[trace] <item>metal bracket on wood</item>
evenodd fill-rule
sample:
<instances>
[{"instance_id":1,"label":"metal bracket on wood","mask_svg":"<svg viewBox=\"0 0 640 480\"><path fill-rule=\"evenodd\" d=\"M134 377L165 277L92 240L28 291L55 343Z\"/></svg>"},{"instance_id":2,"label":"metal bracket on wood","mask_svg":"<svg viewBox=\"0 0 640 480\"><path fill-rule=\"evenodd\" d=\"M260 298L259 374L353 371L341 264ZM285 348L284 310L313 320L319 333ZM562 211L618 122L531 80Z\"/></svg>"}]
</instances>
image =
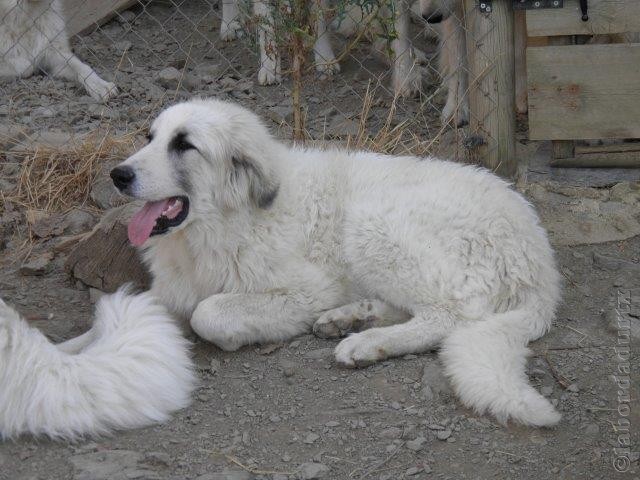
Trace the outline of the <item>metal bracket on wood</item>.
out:
<instances>
[{"instance_id":1,"label":"metal bracket on wood","mask_svg":"<svg viewBox=\"0 0 640 480\"><path fill-rule=\"evenodd\" d=\"M485 13L491 13L492 11L492 0L479 0L479 8L480 12Z\"/></svg>"},{"instance_id":2,"label":"metal bracket on wood","mask_svg":"<svg viewBox=\"0 0 640 480\"><path fill-rule=\"evenodd\" d=\"M513 9L526 10L548 9L563 8L564 4L564 0L513 0Z\"/></svg>"}]
</instances>

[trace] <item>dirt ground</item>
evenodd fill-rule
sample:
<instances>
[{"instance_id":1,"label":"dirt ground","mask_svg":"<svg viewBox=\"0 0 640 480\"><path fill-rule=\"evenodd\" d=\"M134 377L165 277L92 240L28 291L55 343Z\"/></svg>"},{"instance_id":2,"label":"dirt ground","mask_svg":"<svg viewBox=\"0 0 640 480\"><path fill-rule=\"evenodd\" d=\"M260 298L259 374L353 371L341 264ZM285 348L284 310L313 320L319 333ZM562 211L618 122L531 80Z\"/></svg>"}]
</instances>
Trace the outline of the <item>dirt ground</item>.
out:
<instances>
[{"instance_id":1,"label":"dirt ground","mask_svg":"<svg viewBox=\"0 0 640 480\"><path fill-rule=\"evenodd\" d=\"M341 369L333 362L332 353L336 343L305 335L283 345L254 346L229 354L192 337L201 382L192 404L166 424L72 444L25 438L0 444L0 480L72 479L85 480L164 479L231 480L248 479L548 479L639 479L640 410L638 406L640 359L640 236L590 244L568 240L566 231L581 232L575 220L587 210L607 213L613 206L598 196L607 186L587 191L592 196L560 216L548 205L561 193L529 192L538 209L556 216L548 222L565 282L563 302L551 333L531 345L533 353L527 369L531 383L556 404L564 419L553 429L535 429L501 424L461 407L442 375L436 352L406 356L358 370ZM183 2L180 16L161 3L109 23L75 43L76 51L108 78L115 78L122 94L103 107L66 82L34 78L0 87L0 119L28 126L32 132L56 130L82 132L100 128L129 131L140 127L166 103L196 95L216 95L234 99L252 107L276 125L291 118L288 88L257 86L252 50L244 44L219 42L212 12L201 2ZM56 342L81 334L90 324L92 301L89 290L64 272L65 252L55 253L42 273L24 270L11 254L17 240L3 238L0 230L0 295ZM363 46L343 63L343 73L334 79L307 81L310 132L314 137L339 136L345 131L344 119L357 121L367 83L389 70ZM438 129L437 112L442 98L436 97L403 102L396 121L413 120L422 126L421 137L430 139ZM158 75L169 64L181 70L186 64L187 88L177 90ZM372 130L385 118L391 96L381 86L371 118ZM3 190L15 182L15 157L5 155L1 177ZM640 221L639 197L625 196L629 221ZM621 231L630 227L618 217L603 230ZM35 245L34 255L49 251L55 239ZM620 372L628 362L631 366L630 387ZM187 35L195 17L203 34ZM16 216L0 210L1 221L17 223ZM89 228L97 219L90 215L77 228ZM618 324L618 311L629 324ZM624 339L632 339L626 351ZM630 451L619 450L626 442Z\"/></svg>"}]
</instances>

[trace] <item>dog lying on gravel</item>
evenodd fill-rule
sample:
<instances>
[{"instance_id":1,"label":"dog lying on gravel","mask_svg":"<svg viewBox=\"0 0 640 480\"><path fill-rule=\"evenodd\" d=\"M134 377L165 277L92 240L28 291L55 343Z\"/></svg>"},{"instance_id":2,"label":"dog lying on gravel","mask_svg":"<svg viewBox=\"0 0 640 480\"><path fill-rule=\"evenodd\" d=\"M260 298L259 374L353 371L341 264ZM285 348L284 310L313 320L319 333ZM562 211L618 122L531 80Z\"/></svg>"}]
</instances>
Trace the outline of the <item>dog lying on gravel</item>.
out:
<instances>
[{"instance_id":1,"label":"dog lying on gravel","mask_svg":"<svg viewBox=\"0 0 640 480\"><path fill-rule=\"evenodd\" d=\"M69 42L60 0L1 0L0 5L0 82L22 77L26 78L42 70L55 77L74 81L83 86L89 95L99 101L105 101L118 92L115 85L102 79L91 67L84 63L73 54Z\"/></svg>"},{"instance_id":2,"label":"dog lying on gravel","mask_svg":"<svg viewBox=\"0 0 640 480\"><path fill-rule=\"evenodd\" d=\"M371 327L342 339L335 351L336 362L350 367L363 366L391 357L439 348L444 368L462 402L480 412L489 412L501 421L511 420L535 426L555 425L561 417L550 402L529 385L525 370L528 342L543 335L550 328L560 296L560 280L547 236L531 206L505 182L486 170L429 158L391 157L373 153L292 149L274 139L256 115L237 105L215 100L195 100L168 108L151 125L148 144L110 172L115 185L122 193L148 202L129 222L129 239L142 249L153 276L152 293L172 311L188 318L195 333L229 352L249 344L284 341L311 330L321 337L340 337L354 330Z\"/></svg>"},{"instance_id":3,"label":"dog lying on gravel","mask_svg":"<svg viewBox=\"0 0 640 480\"><path fill-rule=\"evenodd\" d=\"M114 430L142 427L167 420L170 413L188 406L195 383L194 369L189 354L189 345L164 307L148 294L133 296L122 290L115 294L102 298L97 307L96 320L88 333L55 346L38 330L29 326L16 312L0 300L0 439L13 438L21 434L45 435L55 439L75 440L81 437L106 434Z\"/></svg>"}]
</instances>

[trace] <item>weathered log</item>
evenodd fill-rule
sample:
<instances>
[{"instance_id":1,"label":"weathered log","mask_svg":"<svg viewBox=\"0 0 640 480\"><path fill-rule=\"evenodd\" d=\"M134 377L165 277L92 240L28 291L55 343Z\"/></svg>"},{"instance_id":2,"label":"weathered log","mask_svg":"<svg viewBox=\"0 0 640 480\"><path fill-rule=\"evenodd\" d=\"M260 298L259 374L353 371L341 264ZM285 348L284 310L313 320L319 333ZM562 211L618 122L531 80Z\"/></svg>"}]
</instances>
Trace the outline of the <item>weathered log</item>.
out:
<instances>
[{"instance_id":1,"label":"weathered log","mask_svg":"<svg viewBox=\"0 0 640 480\"><path fill-rule=\"evenodd\" d=\"M113 292L126 283L131 283L136 287L146 289L150 286L150 276L142 261L139 252L129 242L127 235L127 223L130 218L140 206L139 202L134 202L112 209L105 213L101 220L87 237L80 241L70 254L66 263L66 269L74 277L87 285L105 292Z\"/></svg>"}]
</instances>

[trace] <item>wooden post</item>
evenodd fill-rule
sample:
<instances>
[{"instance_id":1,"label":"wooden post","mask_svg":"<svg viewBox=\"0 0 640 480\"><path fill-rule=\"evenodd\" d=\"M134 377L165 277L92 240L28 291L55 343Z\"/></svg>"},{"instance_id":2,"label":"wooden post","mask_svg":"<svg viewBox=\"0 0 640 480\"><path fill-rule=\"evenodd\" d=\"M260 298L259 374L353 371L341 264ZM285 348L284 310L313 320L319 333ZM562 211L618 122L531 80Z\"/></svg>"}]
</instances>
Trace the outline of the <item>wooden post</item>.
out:
<instances>
[{"instance_id":1,"label":"wooden post","mask_svg":"<svg viewBox=\"0 0 640 480\"><path fill-rule=\"evenodd\" d=\"M505 177L513 177L517 169L517 160L515 154L515 109L514 16L511 1L498 0L491 2L491 11L486 13L479 12L478 0L464 0L469 72L470 128L472 134L483 142L471 152L472 156L488 168Z\"/></svg>"}]
</instances>

